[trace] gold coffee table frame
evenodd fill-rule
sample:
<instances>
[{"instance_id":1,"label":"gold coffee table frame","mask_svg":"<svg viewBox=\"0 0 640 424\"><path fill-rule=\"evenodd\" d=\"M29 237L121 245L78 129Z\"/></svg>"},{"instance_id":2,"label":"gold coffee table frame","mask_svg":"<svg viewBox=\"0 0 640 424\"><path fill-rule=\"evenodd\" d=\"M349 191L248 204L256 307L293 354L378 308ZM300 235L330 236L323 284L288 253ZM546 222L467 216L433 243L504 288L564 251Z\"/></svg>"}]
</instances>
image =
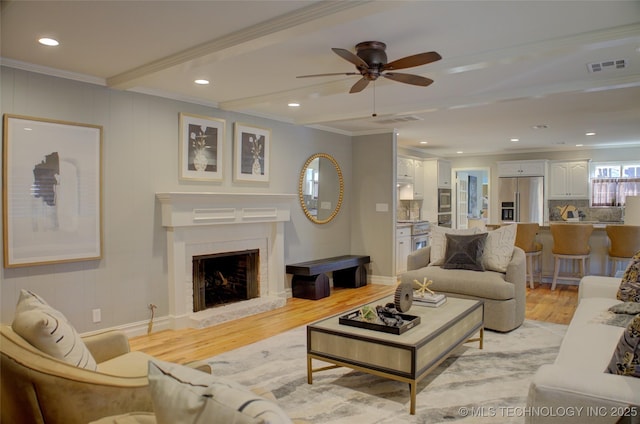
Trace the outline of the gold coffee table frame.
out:
<instances>
[{"instance_id":1,"label":"gold coffee table frame","mask_svg":"<svg viewBox=\"0 0 640 424\"><path fill-rule=\"evenodd\" d=\"M484 333L483 321L484 305L481 301L448 297L447 302L436 308L421 306L414 301L412 308L405 314L420 316L422 323L400 335L392 334L339 324L339 319L344 313L307 325L307 369L308 383L313 384L313 373L340 367L345 367L394 380L408 383L410 387L410 414L415 415L417 384L450 355L452 351L463 344L470 342L479 342L479 348L483 349ZM392 295L367 304L371 306L382 305L393 301ZM313 358L333 365L313 369L312 364ZM478 337L471 337L478 333Z\"/></svg>"}]
</instances>

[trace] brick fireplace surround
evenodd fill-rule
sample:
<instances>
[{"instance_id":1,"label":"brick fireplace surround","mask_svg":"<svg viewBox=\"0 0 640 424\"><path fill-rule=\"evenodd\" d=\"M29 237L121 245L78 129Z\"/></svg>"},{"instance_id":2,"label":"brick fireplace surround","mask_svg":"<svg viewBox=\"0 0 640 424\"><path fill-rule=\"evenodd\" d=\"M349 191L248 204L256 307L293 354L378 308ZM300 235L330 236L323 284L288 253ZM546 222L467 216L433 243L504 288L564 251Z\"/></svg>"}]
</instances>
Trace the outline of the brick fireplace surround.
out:
<instances>
[{"instance_id":1,"label":"brick fireplace surround","mask_svg":"<svg viewBox=\"0 0 640 424\"><path fill-rule=\"evenodd\" d=\"M168 291L170 327L174 329L191 327L200 328L282 307L290 295L285 286L286 279L284 253L284 223L290 220L291 206L297 197L292 194L220 193L202 192L167 192L155 194L161 205L162 223L167 235ZM259 297L193 313L193 279L192 260L193 256L245 250L259 249Z\"/></svg>"}]
</instances>

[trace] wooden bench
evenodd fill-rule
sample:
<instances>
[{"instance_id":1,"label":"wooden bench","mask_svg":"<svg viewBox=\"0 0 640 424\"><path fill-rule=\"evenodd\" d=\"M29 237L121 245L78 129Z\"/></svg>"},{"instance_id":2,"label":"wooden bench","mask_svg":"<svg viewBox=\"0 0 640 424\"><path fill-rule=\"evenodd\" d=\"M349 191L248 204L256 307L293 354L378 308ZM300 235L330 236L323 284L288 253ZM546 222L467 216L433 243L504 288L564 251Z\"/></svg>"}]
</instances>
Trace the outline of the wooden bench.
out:
<instances>
[{"instance_id":1,"label":"wooden bench","mask_svg":"<svg viewBox=\"0 0 640 424\"><path fill-rule=\"evenodd\" d=\"M293 297L315 300L329 296L330 292L329 287L329 279L326 273L333 272L333 281L334 287L344 287L355 288L363 286L367 284L367 275L366 264L370 263L370 256L348 255L334 257L299 263L286 266L286 273L293 274L292 285Z\"/></svg>"}]
</instances>

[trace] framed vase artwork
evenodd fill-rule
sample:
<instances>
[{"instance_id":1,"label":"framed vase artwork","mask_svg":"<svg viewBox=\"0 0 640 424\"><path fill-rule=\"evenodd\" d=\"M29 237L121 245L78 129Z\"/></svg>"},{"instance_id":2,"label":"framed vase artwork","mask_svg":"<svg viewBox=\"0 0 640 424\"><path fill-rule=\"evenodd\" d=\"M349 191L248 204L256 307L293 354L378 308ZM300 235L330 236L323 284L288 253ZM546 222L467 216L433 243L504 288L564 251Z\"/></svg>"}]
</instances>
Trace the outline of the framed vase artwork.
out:
<instances>
[{"instance_id":1,"label":"framed vase artwork","mask_svg":"<svg viewBox=\"0 0 640 424\"><path fill-rule=\"evenodd\" d=\"M234 131L234 180L241 182L269 182L270 157L270 143L271 131L270 129L247 125L236 121Z\"/></svg>"},{"instance_id":2,"label":"framed vase artwork","mask_svg":"<svg viewBox=\"0 0 640 424\"><path fill-rule=\"evenodd\" d=\"M3 144L3 230L4 264L6 268L100 259L102 255L101 160L102 126L5 114L4 119Z\"/></svg>"},{"instance_id":3,"label":"framed vase artwork","mask_svg":"<svg viewBox=\"0 0 640 424\"><path fill-rule=\"evenodd\" d=\"M180 149L179 160L180 178L187 180L212 181L223 181L223 162L222 145L225 135L225 120L210 117L180 113Z\"/></svg>"}]
</instances>

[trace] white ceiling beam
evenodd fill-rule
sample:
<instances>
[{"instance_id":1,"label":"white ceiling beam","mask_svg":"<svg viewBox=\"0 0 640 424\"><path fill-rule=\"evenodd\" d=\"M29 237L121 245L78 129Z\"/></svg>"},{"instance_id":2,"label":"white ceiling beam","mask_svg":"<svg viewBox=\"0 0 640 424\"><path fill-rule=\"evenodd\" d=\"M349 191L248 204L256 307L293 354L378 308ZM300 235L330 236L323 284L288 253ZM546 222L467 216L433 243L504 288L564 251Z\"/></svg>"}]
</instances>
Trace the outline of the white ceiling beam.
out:
<instances>
[{"instance_id":1,"label":"white ceiling beam","mask_svg":"<svg viewBox=\"0 0 640 424\"><path fill-rule=\"evenodd\" d=\"M331 25L358 18L402 5L402 2L382 2L370 0L356 0L352 1L320 1L286 14L240 30L135 68L107 78L107 85L112 88L121 89L128 89L136 86L138 82L147 76L188 62L205 63L211 63L223 58L241 54L259 49L293 37Z\"/></svg>"}]
</instances>

